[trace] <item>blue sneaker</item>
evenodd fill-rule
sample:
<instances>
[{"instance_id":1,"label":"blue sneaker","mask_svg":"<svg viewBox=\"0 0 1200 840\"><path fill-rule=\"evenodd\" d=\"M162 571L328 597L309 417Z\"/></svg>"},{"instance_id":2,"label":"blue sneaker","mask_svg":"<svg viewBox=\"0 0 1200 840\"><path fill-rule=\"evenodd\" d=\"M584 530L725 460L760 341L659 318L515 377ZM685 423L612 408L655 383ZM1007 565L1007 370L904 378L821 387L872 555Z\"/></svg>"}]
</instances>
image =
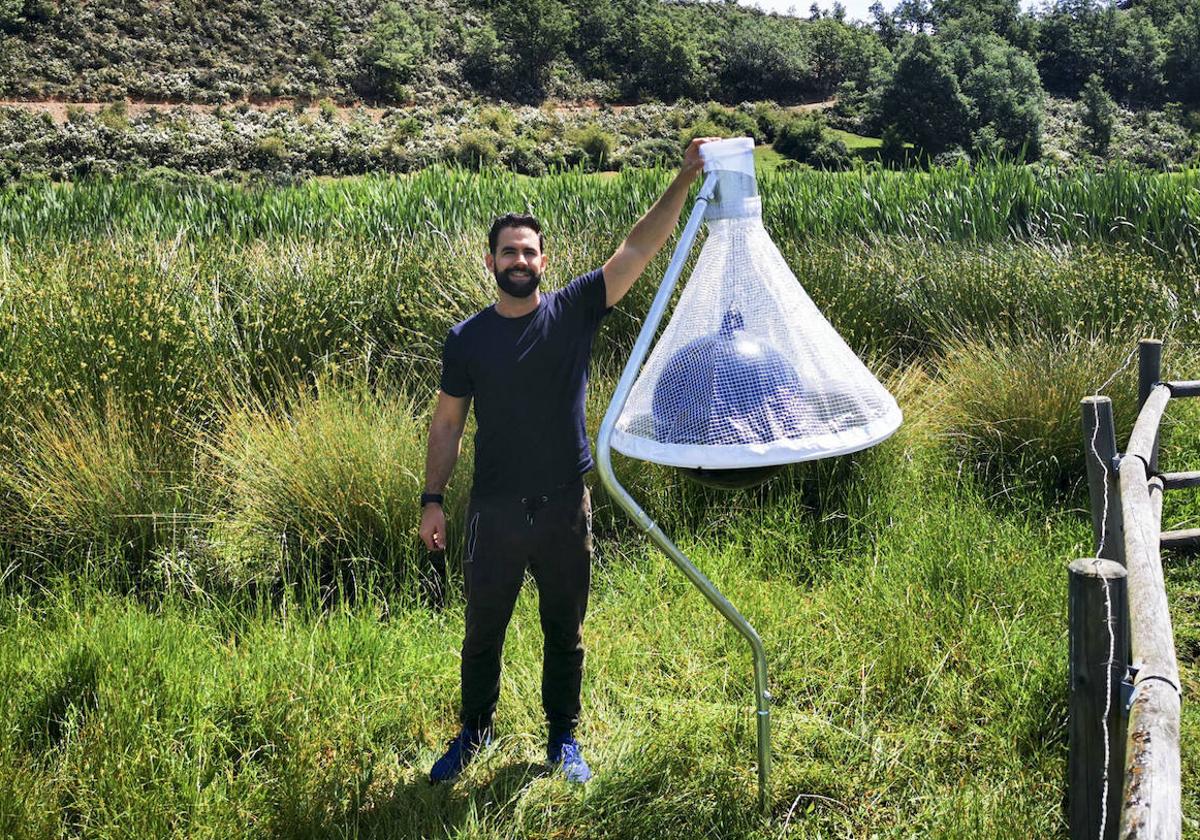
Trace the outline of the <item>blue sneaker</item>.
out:
<instances>
[{"instance_id":1,"label":"blue sneaker","mask_svg":"<svg viewBox=\"0 0 1200 840\"><path fill-rule=\"evenodd\" d=\"M456 779L476 755L480 748L491 742L491 729L474 729L464 726L460 733L448 742L448 750L431 768L429 777L431 783L447 782Z\"/></svg>"},{"instance_id":2,"label":"blue sneaker","mask_svg":"<svg viewBox=\"0 0 1200 840\"><path fill-rule=\"evenodd\" d=\"M554 768L561 771L568 781L581 784L588 781L592 776L592 772L582 755L581 747L571 734L567 733L551 740L548 745L547 754L548 763Z\"/></svg>"}]
</instances>

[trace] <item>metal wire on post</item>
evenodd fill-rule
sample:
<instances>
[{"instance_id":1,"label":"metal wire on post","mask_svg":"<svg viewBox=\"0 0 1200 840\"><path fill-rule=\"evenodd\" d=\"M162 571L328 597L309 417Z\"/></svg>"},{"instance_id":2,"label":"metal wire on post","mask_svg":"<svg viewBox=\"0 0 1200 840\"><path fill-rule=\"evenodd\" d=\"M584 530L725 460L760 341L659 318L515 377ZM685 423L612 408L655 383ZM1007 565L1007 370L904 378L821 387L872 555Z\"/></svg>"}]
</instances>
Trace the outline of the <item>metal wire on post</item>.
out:
<instances>
[{"instance_id":1,"label":"metal wire on post","mask_svg":"<svg viewBox=\"0 0 1200 840\"><path fill-rule=\"evenodd\" d=\"M1114 738L1121 740L1121 714L1114 715L1114 671L1119 680L1126 670L1127 640L1122 631L1123 644L1118 645L1118 619L1111 579L1122 583L1122 608L1124 604L1124 573L1110 562L1124 563L1120 505L1114 495L1115 478L1112 474L1118 456L1111 400L1101 395L1132 363L1140 349L1133 348L1118 368L1084 402L1084 422L1087 451L1088 485L1092 499L1093 529L1096 536L1096 550L1087 569L1072 564L1073 588L1079 577L1080 594L1072 594L1072 607L1091 614L1083 608L1088 601L1082 592L1083 580L1098 580L1102 588L1104 629L1107 644L1102 667L1104 671L1104 711L1098 715L1103 751L1098 782L1099 790L1098 814L1091 813L1087 805L1096 801L1085 791L1075 791L1073 798L1083 797L1081 804L1072 804L1072 836L1088 836L1098 815L1097 839L1108 840L1109 835L1115 836L1116 824L1109 822L1111 777L1110 769L1114 760ZM1090 686L1094 672L1088 659L1094 647L1090 626L1072 624L1072 689L1094 693ZM1086 721L1073 721L1072 734L1087 742ZM1072 765L1084 762L1085 745L1073 746ZM1088 784L1086 767L1071 775L1073 784ZM1079 714L1092 721L1088 698L1082 696Z\"/></svg>"}]
</instances>

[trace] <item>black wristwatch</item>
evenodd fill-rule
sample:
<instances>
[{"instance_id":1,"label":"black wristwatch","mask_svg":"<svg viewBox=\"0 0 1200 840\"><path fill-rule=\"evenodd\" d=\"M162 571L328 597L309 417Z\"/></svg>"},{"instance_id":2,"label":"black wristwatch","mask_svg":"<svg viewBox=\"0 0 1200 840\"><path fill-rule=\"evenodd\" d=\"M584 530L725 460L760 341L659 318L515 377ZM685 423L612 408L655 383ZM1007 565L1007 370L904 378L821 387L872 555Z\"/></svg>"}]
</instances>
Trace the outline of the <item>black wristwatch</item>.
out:
<instances>
[{"instance_id":1,"label":"black wristwatch","mask_svg":"<svg viewBox=\"0 0 1200 840\"><path fill-rule=\"evenodd\" d=\"M422 508L427 504L434 503L441 505L444 503L444 494L423 492L420 498L420 504Z\"/></svg>"}]
</instances>

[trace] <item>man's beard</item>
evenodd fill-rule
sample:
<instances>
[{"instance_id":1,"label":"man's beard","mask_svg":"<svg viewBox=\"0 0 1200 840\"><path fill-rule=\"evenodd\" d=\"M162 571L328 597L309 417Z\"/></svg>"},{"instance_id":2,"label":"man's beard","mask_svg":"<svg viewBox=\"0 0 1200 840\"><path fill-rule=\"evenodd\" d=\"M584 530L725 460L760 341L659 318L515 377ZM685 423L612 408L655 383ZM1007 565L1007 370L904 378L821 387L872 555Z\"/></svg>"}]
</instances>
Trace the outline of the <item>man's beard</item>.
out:
<instances>
[{"instance_id":1,"label":"man's beard","mask_svg":"<svg viewBox=\"0 0 1200 840\"><path fill-rule=\"evenodd\" d=\"M499 288L511 296L517 298L528 298L539 286L542 278L541 274L529 269L524 270L529 277L523 281L512 279L511 275L521 270L511 268L506 270L493 272Z\"/></svg>"}]
</instances>

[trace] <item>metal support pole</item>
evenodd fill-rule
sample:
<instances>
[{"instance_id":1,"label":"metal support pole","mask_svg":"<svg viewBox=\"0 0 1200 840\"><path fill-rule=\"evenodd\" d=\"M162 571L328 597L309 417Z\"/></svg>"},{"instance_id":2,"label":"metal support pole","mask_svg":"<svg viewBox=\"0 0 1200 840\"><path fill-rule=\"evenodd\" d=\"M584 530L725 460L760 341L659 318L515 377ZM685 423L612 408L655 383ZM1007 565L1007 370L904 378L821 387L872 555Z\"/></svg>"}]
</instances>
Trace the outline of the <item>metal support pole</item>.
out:
<instances>
[{"instance_id":1,"label":"metal support pole","mask_svg":"<svg viewBox=\"0 0 1200 840\"><path fill-rule=\"evenodd\" d=\"M597 442L597 467L602 484L613 498L750 644L753 659L757 707L758 767L760 808L766 813L770 805L769 788L771 763L770 744L770 716L767 665L765 651L758 633L741 614L671 541L617 480L611 463L611 439L613 431L667 307L718 183L718 174L709 172L706 178L622 374L599 430Z\"/></svg>"}]
</instances>

